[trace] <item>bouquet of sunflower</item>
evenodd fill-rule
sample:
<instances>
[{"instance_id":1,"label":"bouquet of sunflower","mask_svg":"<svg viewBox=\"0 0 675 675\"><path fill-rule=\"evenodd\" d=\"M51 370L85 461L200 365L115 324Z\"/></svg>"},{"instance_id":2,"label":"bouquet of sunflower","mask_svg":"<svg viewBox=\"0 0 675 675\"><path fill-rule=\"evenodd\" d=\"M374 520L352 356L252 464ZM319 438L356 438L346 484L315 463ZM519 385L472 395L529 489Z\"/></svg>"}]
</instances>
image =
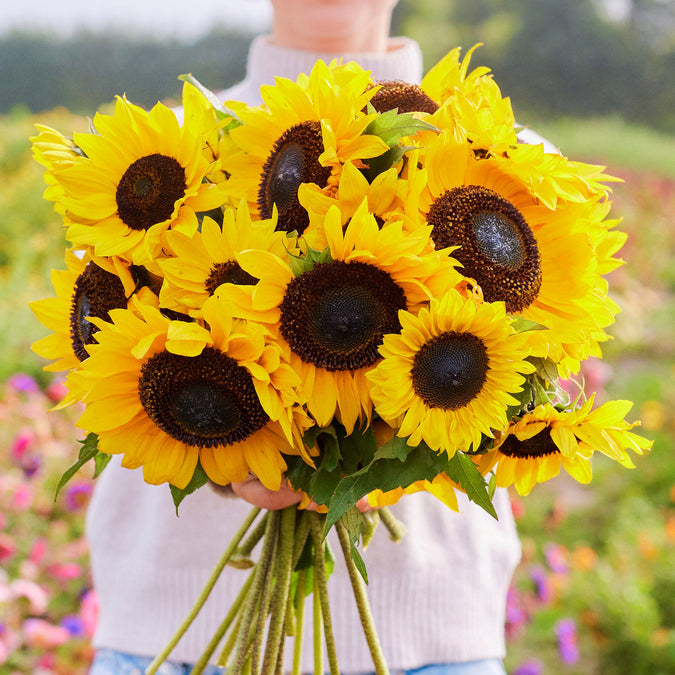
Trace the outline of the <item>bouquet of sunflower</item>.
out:
<instances>
[{"instance_id":1,"label":"bouquet of sunflower","mask_svg":"<svg viewBox=\"0 0 675 675\"><path fill-rule=\"evenodd\" d=\"M463 59L454 49L418 85L395 81L376 82L355 63L317 63L310 74L262 87L262 106L222 102L191 76L184 76L182 120L161 103L147 112L120 96L111 114L96 114L90 132L67 137L44 126L33 140L35 158L46 167L47 197L63 216L67 241L66 269L52 273L57 297L34 302L33 311L53 333L35 343L34 351L53 361L46 369L68 371L66 405L80 401L85 409L77 425L88 432L77 461L64 475L62 484L89 459L100 473L112 454L123 454L122 466L141 469L148 484L168 483L176 504L209 482L224 486L255 476L272 491L285 481L303 496L300 506L260 515L255 508L229 546L190 616L147 672L154 674L196 614L225 564L251 567L248 579L194 672L200 672L223 642L217 662L237 672L279 673L286 634L295 635L295 669L298 673L305 597L313 593L316 624L324 627L324 646L315 634L316 672L323 672L323 645L333 674L338 671L326 581L331 565L325 533L337 529L377 673L387 672L368 609L364 581L368 576L358 549L366 545L378 520L397 536L401 529L386 508L408 493L426 490L454 509L458 490L493 514L493 488L513 485L521 495L564 469L581 483L591 481L591 456L598 451L631 468L630 450L640 454L651 447L625 420L631 402L571 398L560 385L590 356L597 356L618 308L609 296L605 275L621 263L615 256L626 238L608 218L611 177L598 168L519 141L512 108L485 67L469 71L471 52ZM361 513L356 503L365 498L377 510ZM262 538L262 552L255 563L250 552Z\"/></svg>"}]
</instances>

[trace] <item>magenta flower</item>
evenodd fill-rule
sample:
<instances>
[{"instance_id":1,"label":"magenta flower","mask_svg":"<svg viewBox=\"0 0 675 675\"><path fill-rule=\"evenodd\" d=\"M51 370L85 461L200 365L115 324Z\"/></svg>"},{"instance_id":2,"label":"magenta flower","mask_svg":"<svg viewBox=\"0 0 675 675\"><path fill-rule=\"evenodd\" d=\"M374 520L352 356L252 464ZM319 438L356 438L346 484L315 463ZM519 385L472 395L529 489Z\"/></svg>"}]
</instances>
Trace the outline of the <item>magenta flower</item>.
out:
<instances>
[{"instance_id":1,"label":"magenta flower","mask_svg":"<svg viewBox=\"0 0 675 675\"><path fill-rule=\"evenodd\" d=\"M94 485L90 483L79 482L72 485L68 490L66 494L66 502L67 508L71 511L79 510L87 504Z\"/></svg>"}]
</instances>

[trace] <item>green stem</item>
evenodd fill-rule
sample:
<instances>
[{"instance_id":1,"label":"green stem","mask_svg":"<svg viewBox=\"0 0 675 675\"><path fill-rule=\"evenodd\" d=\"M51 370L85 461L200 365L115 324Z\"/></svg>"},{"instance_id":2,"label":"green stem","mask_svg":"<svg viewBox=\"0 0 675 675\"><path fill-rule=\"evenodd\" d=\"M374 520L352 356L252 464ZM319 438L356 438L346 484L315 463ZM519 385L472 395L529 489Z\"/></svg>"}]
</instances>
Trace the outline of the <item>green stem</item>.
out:
<instances>
[{"instance_id":1,"label":"green stem","mask_svg":"<svg viewBox=\"0 0 675 675\"><path fill-rule=\"evenodd\" d=\"M366 593L365 584L351 557L351 548L349 535L343 523L339 519L336 528L353 590L365 636L373 659L376 675L389 675L389 671L380 645Z\"/></svg>"},{"instance_id":2,"label":"green stem","mask_svg":"<svg viewBox=\"0 0 675 675\"><path fill-rule=\"evenodd\" d=\"M244 568L254 566L250 559L253 550L264 534L267 522L268 512L266 512L251 531L246 538L234 552L229 564L234 567Z\"/></svg>"},{"instance_id":3,"label":"green stem","mask_svg":"<svg viewBox=\"0 0 675 675\"><path fill-rule=\"evenodd\" d=\"M307 571L303 569L298 572L295 605L295 632L293 662L293 668L292 675L301 675L301 667L302 649L304 634L304 618L305 596Z\"/></svg>"},{"instance_id":4,"label":"green stem","mask_svg":"<svg viewBox=\"0 0 675 675\"><path fill-rule=\"evenodd\" d=\"M314 575L317 581L323 619L323 626L327 653L331 675L339 675L339 670L332 628L332 622L330 613L325 559L324 544L322 539L323 525L323 520L319 514L313 513L310 519L311 532L315 551Z\"/></svg>"},{"instance_id":5,"label":"green stem","mask_svg":"<svg viewBox=\"0 0 675 675\"><path fill-rule=\"evenodd\" d=\"M264 674L276 672L281 642L284 637L284 631L286 604L288 600L292 569L292 561L294 546L294 535L297 509L294 505L281 510L281 520L278 552L276 564L276 580L273 593L271 609L271 615L263 665Z\"/></svg>"},{"instance_id":6,"label":"green stem","mask_svg":"<svg viewBox=\"0 0 675 675\"><path fill-rule=\"evenodd\" d=\"M279 520L279 511L271 511L269 515L261 555L257 565L255 577L243 610L242 620L236 645L235 668L234 673L241 673L247 658L250 632L255 612L267 574L268 568L272 563L278 536Z\"/></svg>"},{"instance_id":7,"label":"green stem","mask_svg":"<svg viewBox=\"0 0 675 675\"><path fill-rule=\"evenodd\" d=\"M167 659L171 652L190 626L205 603L224 568L235 550L257 516L261 509L255 506L249 513L237 532L228 545L206 583L198 598L185 619L167 644L145 670L145 675L154 675L162 663Z\"/></svg>"},{"instance_id":8,"label":"green stem","mask_svg":"<svg viewBox=\"0 0 675 675\"><path fill-rule=\"evenodd\" d=\"M318 581L315 571L313 577L313 644L314 666L314 675L323 675L323 644L321 634L322 623L321 604L319 596Z\"/></svg>"},{"instance_id":9,"label":"green stem","mask_svg":"<svg viewBox=\"0 0 675 675\"><path fill-rule=\"evenodd\" d=\"M191 675L201 675L208 664L211 657L220 642L237 616L246 598L248 591L251 586L254 577L255 569L249 575L245 583L242 587L235 601L230 608L227 614L209 643L206 649L191 671Z\"/></svg>"},{"instance_id":10,"label":"green stem","mask_svg":"<svg viewBox=\"0 0 675 675\"><path fill-rule=\"evenodd\" d=\"M233 629L230 633L216 661L217 665L225 667L227 669L229 659L234 649L240 632L242 620L242 613L239 613L237 620Z\"/></svg>"},{"instance_id":11,"label":"green stem","mask_svg":"<svg viewBox=\"0 0 675 675\"><path fill-rule=\"evenodd\" d=\"M252 653L251 667L252 673L257 674L260 668L260 659L262 648L262 644L265 631L265 626L270 609L274 579L274 565L270 563L268 567L259 604L257 610L257 616L255 624L249 637L249 642L251 643Z\"/></svg>"},{"instance_id":12,"label":"green stem","mask_svg":"<svg viewBox=\"0 0 675 675\"><path fill-rule=\"evenodd\" d=\"M407 532L406 525L396 518L388 507L382 507L378 511L381 521L387 529L389 531L390 537L394 542L398 542L404 537Z\"/></svg>"},{"instance_id":13,"label":"green stem","mask_svg":"<svg viewBox=\"0 0 675 675\"><path fill-rule=\"evenodd\" d=\"M302 511L299 516L294 537L295 541L293 555L293 569L295 569L298 563L306 542L310 529L310 512L306 511Z\"/></svg>"}]
</instances>

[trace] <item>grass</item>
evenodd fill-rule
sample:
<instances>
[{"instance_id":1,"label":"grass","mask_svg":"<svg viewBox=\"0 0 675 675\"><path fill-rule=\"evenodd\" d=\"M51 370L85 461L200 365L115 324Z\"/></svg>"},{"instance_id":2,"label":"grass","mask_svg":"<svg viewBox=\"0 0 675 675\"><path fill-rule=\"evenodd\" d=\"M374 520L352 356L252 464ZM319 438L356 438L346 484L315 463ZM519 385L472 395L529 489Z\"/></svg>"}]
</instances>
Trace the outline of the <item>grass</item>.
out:
<instances>
[{"instance_id":1,"label":"grass","mask_svg":"<svg viewBox=\"0 0 675 675\"><path fill-rule=\"evenodd\" d=\"M627 123L618 117L606 118L576 119L564 118L553 120L528 120L528 125L560 148L561 152L570 158L638 171L643 171L675 179L675 135L668 135L648 128Z\"/></svg>"}]
</instances>

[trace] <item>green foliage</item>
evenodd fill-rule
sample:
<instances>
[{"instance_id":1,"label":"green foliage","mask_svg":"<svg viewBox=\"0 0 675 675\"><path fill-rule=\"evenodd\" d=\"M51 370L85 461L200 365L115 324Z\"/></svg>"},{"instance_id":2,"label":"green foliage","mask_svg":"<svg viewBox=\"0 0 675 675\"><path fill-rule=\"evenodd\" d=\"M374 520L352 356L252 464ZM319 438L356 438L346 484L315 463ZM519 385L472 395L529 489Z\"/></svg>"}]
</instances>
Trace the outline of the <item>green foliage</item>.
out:
<instances>
[{"instance_id":1,"label":"green foliage","mask_svg":"<svg viewBox=\"0 0 675 675\"><path fill-rule=\"evenodd\" d=\"M206 473L199 462L197 462L193 476L187 485L183 488L179 488L173 485L169 485L170 490L176 511L176 515L178 516L179 507L182 501L196 490L205 485L208 481L208 477Z\"/></svg>"},{"instance_id":2,"label":"green foliage","mask_svg":"<svg viewBox=\"0 0 675 675\"><path fill-rule=\"evenodd\" d=\"M57 39L47 35L11 31L0 39L0 61L4 75L0 81L0 113L8 113L16 104L22 104L35 112L62 106L84 114L90 114L117 94L125 93L133 102L149 108L158 101L178 97L181 85L177 78L182 73L194 73L210 89L226 88L243 78L250 35L215 28L210 34L192 43L111 33L80 33L69 39Z\"/></svg>"},{"instance_id":3,"label":"green foliage","mask_svg":"<svg viewBox=\"0 0 675 675\"><path fill-rule=\"evenodd\" d=\"M474 56L472 63L490 66L503 92L511 98L518 118L525 119L532 115L540 118L618 114L627 119L652 125L671 131L675 129L675 43L672 39L654 39L655 35L672 36L675 25L673 12L662 7L673 3L629 3L633 14L623 21L611 21L598 10L603 5L589 0L479 0L469 3L456 0L405 0L398 21L399 30L417 39L422 47L428 67L453 47L460 45L466 50L478 42L485 44ZM659 31L643 29L645 25L659 26Z\"/></svg>"},{"instance_id":4,"label":"green foliage","mask_svg":"<svg viewBox=\"0 0 675 675\"><path fill-rule=\"evenodd\" d=\"M78 460L65 471L58 482L55 493L55 499L57 498L60 491L68 482L72 478L76 475L83 466L93 459L99 454L98 445L98 436L93 433L89 433L83 442L79 452ZM98 474L102 470L100 462L93 473Z\"/></svg>"}]
</instances>

